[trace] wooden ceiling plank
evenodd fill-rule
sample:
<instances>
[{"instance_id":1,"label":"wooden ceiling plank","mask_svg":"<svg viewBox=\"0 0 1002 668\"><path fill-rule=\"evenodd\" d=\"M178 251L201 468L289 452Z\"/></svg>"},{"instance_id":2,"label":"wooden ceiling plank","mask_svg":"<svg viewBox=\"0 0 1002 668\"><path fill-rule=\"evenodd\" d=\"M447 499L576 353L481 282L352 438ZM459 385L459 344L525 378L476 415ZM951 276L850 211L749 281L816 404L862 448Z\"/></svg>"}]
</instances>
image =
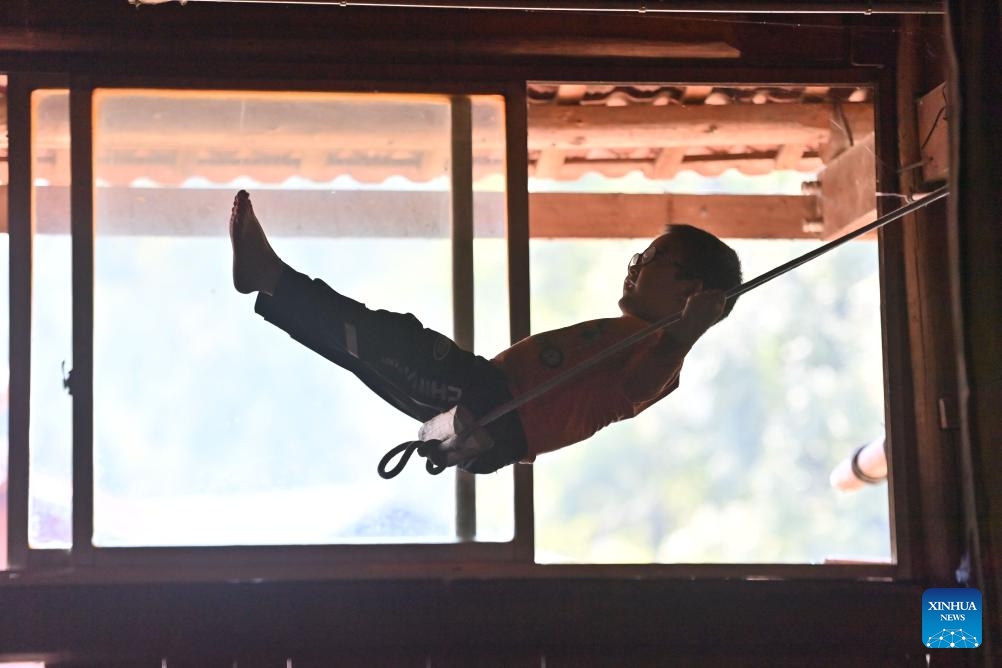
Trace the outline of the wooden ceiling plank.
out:
<instances>
[{"instance_id":1,"label":"wooden ceiling plank","mask_svg":"<svg viewBox=\"0 0 1002 668\"><path fill-rule=\"evenodd\" d=\"M548 238L652 238L662 233L668 223L692 224L723 238L808 238L803 229L803 221L814 210L814 198L810 196L754 195L648 195L595 193L538 193L530 196L530 236Z\"/></svg>"}]
</instances>

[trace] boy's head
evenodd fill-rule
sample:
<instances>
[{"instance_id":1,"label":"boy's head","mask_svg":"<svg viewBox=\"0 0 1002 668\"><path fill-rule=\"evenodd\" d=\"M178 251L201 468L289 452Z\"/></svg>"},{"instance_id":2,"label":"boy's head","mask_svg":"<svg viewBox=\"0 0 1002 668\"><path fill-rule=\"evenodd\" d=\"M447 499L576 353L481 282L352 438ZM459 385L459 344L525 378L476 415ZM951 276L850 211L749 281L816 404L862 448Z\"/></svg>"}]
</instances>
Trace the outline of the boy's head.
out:
<instances>
[{"instance_id":1,"label":"boy's head","mask_svg":"<svg viewBox=\"0 0 1002 668\"><path fill-rule=\"evenodd\" d=\"M631 260L619 305L622 312L652 322L681 311L691 295L706 289L728 290L741 284L742 276L738 255L717 237L701 229L688 225L668 225L664 234L655 239L645 251L634 256ZM730 313L735 300L728 300L721 320Z\"/></svg>"}]
</instances>

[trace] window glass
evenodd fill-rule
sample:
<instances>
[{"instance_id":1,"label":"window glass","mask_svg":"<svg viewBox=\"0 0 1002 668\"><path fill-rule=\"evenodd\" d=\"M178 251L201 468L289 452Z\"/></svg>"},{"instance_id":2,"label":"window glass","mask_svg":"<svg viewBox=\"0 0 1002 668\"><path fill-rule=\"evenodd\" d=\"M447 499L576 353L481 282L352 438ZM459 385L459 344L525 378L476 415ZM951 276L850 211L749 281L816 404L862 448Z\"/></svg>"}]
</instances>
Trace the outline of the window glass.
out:
<instances>
[{"instance_id":1,"label":"window glass","mask_svg":"<svg viewBox=\"0 0 1002 668\"><path fill-rule=\"evenodd\" d=\"M236 294L230 282L231 251L226 231L233 196L240 187L251 192L255 210L279 255L291 266L372 307L414 313L428 327L450 335L452 323L449 226L449 171L440 166L450 147L448 97L427 96L102 90L95 93L95 543L101 546L212 545L453 541L455 512L452 476L430 476L415 462L390 483L377 477L376 464L388 448L416 437L418 423L394 410L349 374L299 344L254 313L254 296Z\"/></svg>"},{"instance_id":2,"label":"window glass","mask_svg":"<svg viewBox=\"0 0 1002 668\"><path fill-rule=\"evenodd\" d=\"M884 562L891 560L888 486L882 483L849 493L832 489L830 476L859 446L883 439L884 389L877 243L863 239L841 247L740 297L730 317L712 327L686 356L678 389L637 417L611 425L585 442L537 458L534 471L536 560L543 562L652 563L813 563L839 561ZM662 221L728 231L748 281L820 245L811 235L846 225L837 215L866 216L867 192L875 192L875 173L857 172L855 206L840 207L832 187L844 152L862 152L873 131L872 91L866 88L779 85L563 84L542 82L528 84L530 193L564 193L564 202L582 199L577 212L538 210L530 245L532 329L539 332L594 318L616 317L629 259L663 230Z\"/></svg>"},{"instance_id":3,"label":"window glass","mask_svg":"<svg viewBox=\"0 0 1002 668\"><path fill-rule=\"evenodd\" d=\"M877 245L865 241L851 243L743 296L729 317L711 328L687 356L678 390L634 419L612 425L585 442L538 457L535 466L536 549L539 562L666 563L733 562L817 563L834 558L890 560L887 485L881 484L847 495L829 487L830 470L857 447L883 435L883 395ZM648 245L650 239L533 241L531 245L533 328L537 332L596 317L615 317L628 258ZM729 241L742 259L746 281L816 246L817 241Z\"/></svg>"},{"instance_id":4,"label":"window glass","mask_svg":"<svg viewBox=\"0 0 1002 668\"><path fill-rule=\"evenodd\" d=\"M70 548L72 540L72 400L63 383L72 366L72 281L70 219L70 188L69 95L67 89L36 90L32 94L32 214L33 218L32 301L29 448L29 512L28 533L29 545L34 548Z\"/></svg>"}]
</instances>

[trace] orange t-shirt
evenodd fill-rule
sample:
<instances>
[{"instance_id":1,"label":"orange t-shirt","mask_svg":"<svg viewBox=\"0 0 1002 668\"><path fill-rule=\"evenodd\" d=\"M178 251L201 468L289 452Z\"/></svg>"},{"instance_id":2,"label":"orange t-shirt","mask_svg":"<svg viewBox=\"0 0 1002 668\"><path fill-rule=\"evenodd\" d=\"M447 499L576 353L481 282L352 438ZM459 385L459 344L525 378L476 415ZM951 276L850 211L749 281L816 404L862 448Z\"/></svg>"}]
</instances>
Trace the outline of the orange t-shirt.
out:
<instances>
[{"instance_id":1,"label":"orange t-shirt","mask_svg":"<svg viewBox=\"0 0 1002 668\"><path fill-rule=\"evenodd\" d=\"M521 406L518 411L527 440L528 453L523 461L532 461L536 455L582 441L609 424L636 415L678 387L678 376L657 396L635 404L624 393L624 383L633 364L658 341L653 335L616 354L580 375ZM506 376L512 395L516 397L588 359L603 350L649 325L646 321L628 316L589 321L528 337L496 356L493 361Z\"/></svg>"}]
</instances>

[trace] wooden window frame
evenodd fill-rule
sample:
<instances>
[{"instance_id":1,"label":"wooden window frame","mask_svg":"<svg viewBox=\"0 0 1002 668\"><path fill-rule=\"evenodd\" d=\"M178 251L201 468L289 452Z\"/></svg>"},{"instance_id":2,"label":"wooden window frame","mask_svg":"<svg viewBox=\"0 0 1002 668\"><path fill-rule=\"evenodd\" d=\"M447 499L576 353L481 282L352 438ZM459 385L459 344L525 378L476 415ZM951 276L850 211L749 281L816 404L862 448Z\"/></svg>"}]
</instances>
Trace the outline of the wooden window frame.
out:
<instances>
[{"instance_id":1,"label":"wooden window frame","mask_svg":"<svg viewBox=\"0 0 1002 668\"><path fill-rule=\"evenodd\" d=\"M534 563L532 467L515 466L515 540L505 543L487 543L175 548L94 548L90 543L93 527L93 473L91 463L93 424L91 385L93 370L93 205L91 153L91 94L98 88L165 88L254 90L385 91L461 95L493 94L505 98L510 337L513 342L529 334L529 287L526 83L530 80L592 81L597 80L761 83L761 76L748 69L717 68L694 78L686 69L628 69L613 67L574 70L529 78L416 85L398 81L348 80L335 82L289 81L263 83L230 77L216 81L173 80L167 77L100 77L78 74L62 77L36 77L11 73L11 373L11 483L10 562L27 578L51 578L54 571L73 566L65 581L172 581L243 578L346 580L371 577L604 578L612 577L679 578L800 579L905 582L918 576L912 556L919 547L906 513L912 492L908 485L891 483L892 564L843 565L763 564L540 565ZM27 549L27 436L31 277L29 117L30 90L57 85L70 88L73 181L71 198L73 249L74 468L73 547L72 551ZM907 355L904 271L901 265L902 235L891 227L880 233L885 389L894 378L910 378L911 362ZM865 68L785 72L784 82L869 85L877 92L877 134L879 151L893 150L893 135L882 130L893 126L893 101L879 93L892 89L887 70ZM909 393L885 392L889 442L907 442L915 427ZM907 448L891 448L892 468L906 481L914 472L914 461ZM892 189L893 171L881 166L877 189Z\"/></svg>"}]
</instances>

